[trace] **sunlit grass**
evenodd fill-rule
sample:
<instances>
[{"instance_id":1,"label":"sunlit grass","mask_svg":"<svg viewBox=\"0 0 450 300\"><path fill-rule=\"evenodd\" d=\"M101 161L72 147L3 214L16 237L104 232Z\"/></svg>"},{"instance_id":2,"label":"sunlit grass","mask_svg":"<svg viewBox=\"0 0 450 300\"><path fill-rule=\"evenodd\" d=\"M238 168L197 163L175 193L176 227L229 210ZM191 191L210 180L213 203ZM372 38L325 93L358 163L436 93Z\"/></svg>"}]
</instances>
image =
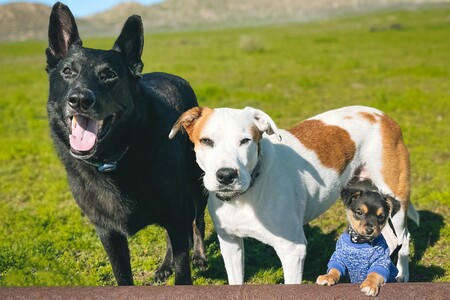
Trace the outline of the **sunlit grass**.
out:
<instances>
[{"instance_id":1,"label":"sunlit grass","mask_svg":"<svg viewBox=\"0 0 450 300\"><path fill-rule=\"evenodd\" d=\"M143 58L146 72L162 71L176 74L188 79L196 92L201 105L215 107L227 106L239 108L250 105L263 109L272 116L281 128L289 127L305 118L329 109L356 104L373 106L387 112L401 125L412 161L412 201L421 213L422 221L420 228L412 227L412 246L411 281L450 281L450 226L450 162L449 89L450 67L450 10L448 6L439 9L388 13L302 24L195 32L158 34L146 36ZM46 116L47 78L45 71L44 42L0 44L0 285L109 285L115 282L106 256L92 226L82 215L69 192L63 167L56 157L50 140ZM310 224L306 230L309 243L304 279L309 282L326 269L326 264L334 248L334 240L341 232L345 223L342 205L338 202L330 211ZM130 239L133 270L137 284L149 284L153 274L164 255L165 245L163 230L152 225ZM247 240L246 281L253 283L279 283L283 281L279 261L272 249L253 240ZM207 240L209 267L207 271L193 270L195 284L225 284L226 276L215 233L208 217ZM84 40L87 47L110 48L115 40L109 39Z\"/></svg>"}]
</instances>

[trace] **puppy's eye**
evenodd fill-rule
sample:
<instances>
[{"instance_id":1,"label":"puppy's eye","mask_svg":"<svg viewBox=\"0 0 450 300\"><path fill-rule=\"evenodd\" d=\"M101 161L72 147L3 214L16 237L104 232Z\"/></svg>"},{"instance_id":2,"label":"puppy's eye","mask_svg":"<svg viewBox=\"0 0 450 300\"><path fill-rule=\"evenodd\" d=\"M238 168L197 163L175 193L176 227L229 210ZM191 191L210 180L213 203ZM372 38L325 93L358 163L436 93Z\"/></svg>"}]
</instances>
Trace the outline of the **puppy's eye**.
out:
<instances>
[{"instance_id":1,"label":"puppy's eye","mask_svg":"<svg viewBox=\"0 0 450 300\"><path fill-rule=\"evenodd\" d=\"M245 138L241 140L240 143L241 146L249 143L251 140L250 138Z\"/></svg>"},{"instance_id":2,"label":"puppy's eye","mask_svg":"<svg viewBox=\"0 0 450 300\"><path fill-rule=\"evenodd\" d=\"M356 218L360 219L364 218L365 215L364 214L361 210L357 210L355 213Z\"/></svg>"},{"instance_id":3,"label":"puppy's eye","mask_svg":"<svg viewBox=\"0 0 450 300\"><path fill-rule=\"evenodd\" d=\"M212 139L206 138L201 138L200 141L201 144L208 147L212 147L210 148L214 147L214 141L210 140Z\"/></svg>"},{"instance_id":4,"label":"puppy's eye","mask_svg":"<svg viewBox=\"0 0 450 300\"><path fill-rule=\"evenodd\" d=\"M381 215L377 217L377 219L380 224L384 223L385 219L385 216Z\"/></svg>"}]
</instances>

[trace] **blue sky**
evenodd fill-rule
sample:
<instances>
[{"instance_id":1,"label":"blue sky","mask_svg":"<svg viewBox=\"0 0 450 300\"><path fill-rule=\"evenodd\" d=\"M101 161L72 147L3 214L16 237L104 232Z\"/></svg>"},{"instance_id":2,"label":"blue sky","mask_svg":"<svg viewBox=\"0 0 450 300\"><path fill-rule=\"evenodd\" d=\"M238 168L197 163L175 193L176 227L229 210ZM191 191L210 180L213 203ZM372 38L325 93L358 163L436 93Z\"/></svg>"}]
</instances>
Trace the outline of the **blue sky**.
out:
<instances>
[{"instance_id":1,"label":"blue sky","mask_svg":"<svg viewBox=\"0 0 450 300\"><path fill-rule=\"evenodd\" d=\"M61 2L69 6L73 14L77 17L82 17L100 12L112 7L122 2L131 2L124 0L62 0ZM44 0L19 0L15 1L7 0L0 0L0 4L3 4L17 2L31 2L45 4L51 6L58 1ZM133 2L138 2L145 5L157 3L163 0L133 0Z\"/></svg>"}]
</instances>

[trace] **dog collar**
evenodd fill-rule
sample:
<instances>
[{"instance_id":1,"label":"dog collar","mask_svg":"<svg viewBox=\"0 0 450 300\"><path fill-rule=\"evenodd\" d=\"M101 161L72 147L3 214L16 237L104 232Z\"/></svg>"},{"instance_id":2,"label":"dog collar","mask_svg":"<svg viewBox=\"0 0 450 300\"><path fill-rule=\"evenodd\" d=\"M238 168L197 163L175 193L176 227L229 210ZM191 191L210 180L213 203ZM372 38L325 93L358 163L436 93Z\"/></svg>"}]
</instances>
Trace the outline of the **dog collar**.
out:
<instances>
[{"instance_id":1,"label":"dog collar","mask_svg":"<svg viewBox=\"0 0 450 300\"><path fill-rule=\"evenodd\" d=\"M347 231L350 237L351 242L358 244L368 243L372 243L374 239L375 238L368 238L360 235L349 225L347 229Z\"/></svg>"},{"instance_id":2,"label":"dog collar","mask_svg":"<svg viewBox=\"0 0 450 300\"><path fill-rule=\"evenodd\" d=\"M118 162L124 157L127 152L129 148L130 147L127 147L116 161L111 161L101 162L93 160L88 159L84 160L81 160L88 164L97 168L98 171L102 173L112 172L112 171L116 170Z\"/></svg>"}]
</instances>

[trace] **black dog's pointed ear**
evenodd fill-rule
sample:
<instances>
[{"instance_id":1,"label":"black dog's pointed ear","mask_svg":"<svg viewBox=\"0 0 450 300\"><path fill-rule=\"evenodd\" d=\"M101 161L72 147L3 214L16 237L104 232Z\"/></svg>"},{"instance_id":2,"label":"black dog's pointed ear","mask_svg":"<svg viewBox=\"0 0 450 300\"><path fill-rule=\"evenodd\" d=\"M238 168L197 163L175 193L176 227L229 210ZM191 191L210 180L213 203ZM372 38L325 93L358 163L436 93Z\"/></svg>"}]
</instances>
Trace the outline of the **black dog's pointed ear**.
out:
<instances>
[{"instance_id":1,"label":"black dog's pointed ear","mask_svg":"<svg viewBox=\"0 0 450 300\"><path fill-rule=\"evenodd\" d=\"M384 197L390 208L390 216L393 217L399 210L401 206L400 202L394 198L390 196L384 196Z\"/></svg>"},{"instance_id":2,"label":"black dog's pointed ear","mask_svg":"<svg viewBox=\"0 0 450 300\"><path fill-rule=\"evenodd\" d=\"M341 197L345 207L348 207L351 203L353 201L360 197L362 192L361 190L349 188L344 188L341 192Z\"/></svg>"},{"instance_id":3,"label":"black dog's pointed ear","mask_svg":"<svg viewBox=\"0 0 450 300\"><path fill-rule=\"evenodd\" d=\"M53 6L50 17L48 34L49 46L46 50L47 60L47 64L49 68L55 67L59 60L65 56L73 45L81 46L82 42L79 36L78 29L73 15L68 7L60 2L56 2Z\"/></svg>"},{"instance_id":4,"label":"black dog's pointed ear","mask_svg":"<svg viewBox=\"0 0 450 300\"><path fill-rule=\"evenodd\" d=\"M129 68L132 74L137 77L141 76L143 65L141 58L144 43L143 28L141 17L137 15L133 15L128 18L122 30L113 47L113 49L119 52L123 53L128 63Z\"/></svg>"}]
</instances>

